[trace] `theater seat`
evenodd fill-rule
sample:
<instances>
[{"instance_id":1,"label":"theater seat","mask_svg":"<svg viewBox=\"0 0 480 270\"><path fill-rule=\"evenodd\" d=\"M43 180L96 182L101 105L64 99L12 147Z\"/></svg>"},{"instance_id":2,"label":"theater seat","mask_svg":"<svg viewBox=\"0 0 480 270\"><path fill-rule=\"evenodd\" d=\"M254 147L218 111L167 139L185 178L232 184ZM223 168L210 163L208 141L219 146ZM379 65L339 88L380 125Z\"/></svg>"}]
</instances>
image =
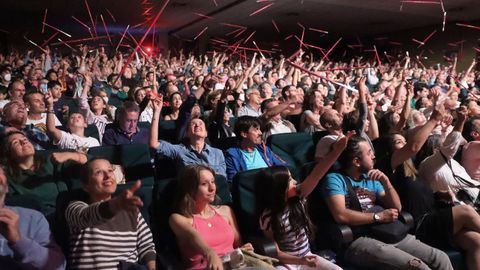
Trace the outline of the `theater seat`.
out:
<instances>
[{"instance_id":1,"label":"theater seat","mask_svg":"<svg viewBox=\"0 0 480 270\"><path fill-rule=\"evenodd\" d=\"M107 159L113 164L117 164L122 166L125 172L126 182L133 181L140 179L142 181L142 186L149 185L153 187L154 179L154 172L150 156L150 151L147 145L143 144L131 144L127 145L103 146L90 148L88 154L92 157L101 157Z\"/></svg>"},{"instance_id":2,"label":"theater seat","mask_svg":"<svg viewBox=\"0 0 480 270\"><path fill-rule=\"evenodd\" d=\"M260 187L256 177L260 169L250 170L237 173L233 178L232 189L233 207L237 220L240 232L245 242L251 242L254 246L256 252L272 257L277 257L276 247L274 243L264 238L263 233L259 227L259 217L262 210L258 199L261 194L259 194Z\"/></svg>"},{"instance_id":3,"label":"theater seat","mask_svg":"<svg viewBox=\"0 0 480 270\"><path fill-rule=\"evenodd\" d=\"M315 145L313 143L312 136L306 133L287 133L283 134L279 134L271 135L267 140L267 144L275 154L285 161L293 176L298 180L303 180L307 175L307 169L305 165L314 160Z\"/></svg>"}]
</instances>

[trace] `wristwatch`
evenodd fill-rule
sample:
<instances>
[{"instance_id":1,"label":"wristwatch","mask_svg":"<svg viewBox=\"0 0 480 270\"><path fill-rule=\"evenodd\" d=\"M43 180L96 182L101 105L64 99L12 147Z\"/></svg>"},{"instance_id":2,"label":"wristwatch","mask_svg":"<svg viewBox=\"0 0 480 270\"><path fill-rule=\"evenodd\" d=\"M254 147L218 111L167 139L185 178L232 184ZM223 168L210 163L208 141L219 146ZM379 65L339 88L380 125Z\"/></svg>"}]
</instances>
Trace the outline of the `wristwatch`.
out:
<instances>
[{"instance_id":1,"label":"wristwatch","mask_svg":"<svg viewBox=\"0 0 480 270\"><path fill-rule=\"evenodd\" d=\"M380 218L381 219L379 215L376 213L374 213L373 218L374 222L376 223L380 222Z\"/></svg>"}]
</instances>

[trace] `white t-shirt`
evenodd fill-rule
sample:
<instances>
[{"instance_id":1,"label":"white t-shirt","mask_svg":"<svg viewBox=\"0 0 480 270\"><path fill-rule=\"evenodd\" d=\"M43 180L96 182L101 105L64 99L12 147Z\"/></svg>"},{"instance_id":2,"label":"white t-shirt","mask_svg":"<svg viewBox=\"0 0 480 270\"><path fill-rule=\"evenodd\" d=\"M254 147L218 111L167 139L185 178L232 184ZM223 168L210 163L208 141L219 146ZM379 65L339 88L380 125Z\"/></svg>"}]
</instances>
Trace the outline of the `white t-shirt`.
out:
<instances>
[{"instance_id":1,"label":"white t-shirt","mask_svg":"<svg viewBox=\"0 0 480 270\"><path fill-rule=\"evenodd\" d=\"M91 137L81 137L77 135L65 132L66 131L61 131L62 135L60 139L57 144L59 149L72 149L78 151L87 152L85 151L92 147L100 146L100 145L99 141L95 138Z\"/></svg>"},{"instance_id":2,"label":"white t-shirt","mask_svg":"<svg viewBox=\"0 0 480 270\"><path fill-rule=\"evenodd\" d=\"M41 119L35 120L31 119L27 117L26 125L28 125L32 124L39 129L44 133L46 133L47 129L46 126L47 118L47 114L45 113L43 113ZM61 122L58 119L54 114L55 120L55 126L62 126Z\"/></svg>"},{"instance_id":3,"label":"white t-shirt","mask_svg":"<svg viewBox=\"0 0 480 270\"><path fill-rule=\"evenodd\" d=\"M323 158L330 152L333 144L338 140L339 136L337 135L326 135L319 140L316 146L315 157L316 160Z\"/></svg>"}]
</instances>

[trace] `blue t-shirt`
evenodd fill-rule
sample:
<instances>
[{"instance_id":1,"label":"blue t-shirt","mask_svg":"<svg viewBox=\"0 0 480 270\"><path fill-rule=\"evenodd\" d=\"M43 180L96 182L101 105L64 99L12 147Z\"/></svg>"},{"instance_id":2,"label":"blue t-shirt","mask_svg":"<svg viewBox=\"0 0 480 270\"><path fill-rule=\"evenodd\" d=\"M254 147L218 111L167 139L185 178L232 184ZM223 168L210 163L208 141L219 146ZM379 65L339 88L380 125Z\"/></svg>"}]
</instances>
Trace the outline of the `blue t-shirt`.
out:
<instances>
[{"instance_id":1,"label":"blue t-shirt","mask_svg":"<svg viewBox=\"0 0 480 270\"><path fill-rule=\"evenodd\" d=\"M241 150L242 156L247 168L247 170L250 170L262 168L267 168L268 166L256 148L255 147L253 152L249 152Z\"/></svg>"},{"instance_id":2,"label":"blue t-shirt","mask_svg":"<svg viewBox=\"0 0 480 270\"><path fill-rule=\"evenodd\" d=\"M347 187L344 181L351 181L352 186L356 193L362 207L362 210L365 211L371 207L376 204L376 200L384 191L383 185L378 181L370 180L366 174L362 174L361 179L359 180L354 180L350 177L339 173L329 173L325 178L323 182L321 187L324 198L330 197L336 195L341 195L345 196L346 204L346 208L349 208L348 201L349 203L349 196L348 192Z\"/></svg>"}]
</instances>

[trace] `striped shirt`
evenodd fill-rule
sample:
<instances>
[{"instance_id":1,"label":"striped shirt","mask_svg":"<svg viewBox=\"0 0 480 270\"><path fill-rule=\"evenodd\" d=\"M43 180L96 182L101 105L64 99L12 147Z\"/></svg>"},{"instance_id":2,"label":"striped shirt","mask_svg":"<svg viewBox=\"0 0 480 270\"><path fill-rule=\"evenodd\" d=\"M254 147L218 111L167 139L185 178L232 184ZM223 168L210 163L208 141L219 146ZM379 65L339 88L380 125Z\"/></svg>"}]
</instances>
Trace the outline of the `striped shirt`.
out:
<instances>
[{"instance_id":1,"label":"striped shirt","mask_svg":"<svg viewBox=\"0 0 480 270\"><path fill-rule=\"evenodd\" d=\"M70 269L89 269L116 270L120 261L124 261L132 263L145 263L156 258L155 249L151 232L148 226L140 213L136 214L131 212L123 211L113 215L108 208L108 204L102 203L96 203L89 205L81 201L75 201L70 203L66 210L65 215L70 231L70 246L69 263Z\"/></svg>"},{"instance_id":2,"label":"striped shirt","mask_svg":"<svg viewBox=\"0 0 480 270\"><path fill-rule=\"evenodd\" d=\"M310 252L309 241L305 229L303 228L299 231L293 231L289 221L289 211L287 208L282 214L280 223L281 227L281 232L277 235L280 235L275 240L277 243L280 250L291 255L296 256L303 257ZM264 231L272 231L271 220L271 215L270 210L266 209L262 214L260 218L260 228Z\"/></svg>"}]
</instances>

